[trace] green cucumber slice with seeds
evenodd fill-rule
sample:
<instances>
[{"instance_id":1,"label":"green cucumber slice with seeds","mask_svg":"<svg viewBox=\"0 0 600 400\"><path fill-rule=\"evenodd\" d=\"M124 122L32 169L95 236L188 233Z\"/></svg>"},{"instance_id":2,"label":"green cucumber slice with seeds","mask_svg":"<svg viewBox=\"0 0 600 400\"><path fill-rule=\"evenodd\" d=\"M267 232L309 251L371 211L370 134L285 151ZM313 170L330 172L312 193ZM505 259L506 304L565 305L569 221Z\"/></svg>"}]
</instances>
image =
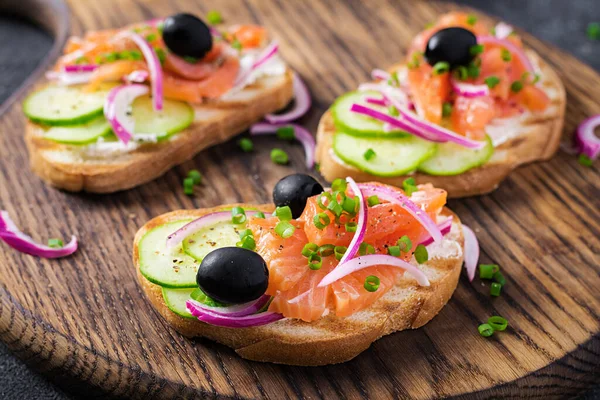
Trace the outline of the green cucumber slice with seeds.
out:
<instances>
[{"instance_id":1,"label":"green cucumber slice with seeds","mask_svg":"<svg viewBox=\"0 0 600 400\"><path fill-rule=\"evenodd\" d=\"M246 229L246 224L236 225L229 221L223 221L213 225L207 226L194 234L184 239L182 246L185 253L189 256L201 262L206 255L217 248L223 247L236 246L236 243L240 241L239 235L240 231Z\"/></svg>"},{"instance_id":2,"label":"green cucumber slice with seeds","mask_svg":"<svg viewBox=\"0 0 600 400\"><path fill-rule=\"evenodd\" d=\"M63 126L84 124L102 115L105 99L108 93L109 89L104 89L93 92L86 92L81 89L81 85L75 86L49 86L33 93L26 98L23 104L23 110L25 114L31 121L50 126Z\"/></svg>"},{"instance_id":3,"label":"green cucumber slice with seeds","mask_svg":"<svg viewBox=\"0 0 600 400\"><path fill-rule=\"evenodd\" d=\"M104 117L99 117L83 125L65 126L57 126L49 128L44 134L44 138L60 143L80 145L96 142L99 137L105 136L112 132L111 126Z\"/></svg>"},{"instance_id":4,"label":"green cucumber slice with seeds","mask_svg":"<svg viewBox=\"0 0 600 400\"><path fill-rule=\"evenodd\" d=\"M481 149L476 150L467 148L451 142L443 143L438 145L436 153L430 158L422 163L419 167L419 171L432 175L445 176L458 175L463 173L470 169L483 165L491 158L494 150L492 142L489 136L486 136L486 146Z\"/></svg>"},{"instance_id":5,"label":"green cucumber slice with seeds","mask_svg":"<svg viewBox=\"0 0 600 400\"><path fill-rule=\"evenodd\" d=\"M382 112L388 113L388 108L366 102L366 97L381 97L381 94L375 91L354 91L341 96L334 103L331 108L331 111L336 129L351 135L363 137L382 137L389 138L406 137L410 135L409 133L399 130L389 132L385 132L383 122L367 116L356 113L350 111L351 105L355 103L367 106Z\"/></svg>"},{"instance_id":6,"label":"green cucumber slice with seeds","mask_svg":"<svg viewBox=\"0 0 600 400\"><path fill-rule=\"evenodd\" d=\"M186 305L186 301L190 299L190 295L195 289L191 288L183 289L172 289L163 287L162 292L163 298L168 308L176 314L182 317L192 319L196 319L187 309Z\"/></svg>"},{"instance_id":7,"label":"green cucumber slice with seeds","mask_svg":"<svg viewBox=\"0 0 600 400\"><path fill-rule=\"evenodd\" d=\"M390 177L402 175L415 171L422 162L434 155L437 144L412 136L401 138L361 138L342 132L337 132L334 137L333 149L336 155L346 163L373 175L384 177ZM364 154L368 149L372 149L376 153L369 160L365 159Z\"/></svg>"},{"instance_id":8,"label":"green cucumber slice with seeds","mask_svg":"<svg viewBox=\"0 0 600 400\"><path fill-rule=\"evenodd\" d=\"M156 134L158 141L167 139L175 133L182 131L191 125L194 119L194 110L188 103L165 99L163 103L163 110L159 112L154 110L150 96L142 96L135 99L131 108L131 114L135 122L134 132L137 134Z\"/></svg>"}]
</instances>

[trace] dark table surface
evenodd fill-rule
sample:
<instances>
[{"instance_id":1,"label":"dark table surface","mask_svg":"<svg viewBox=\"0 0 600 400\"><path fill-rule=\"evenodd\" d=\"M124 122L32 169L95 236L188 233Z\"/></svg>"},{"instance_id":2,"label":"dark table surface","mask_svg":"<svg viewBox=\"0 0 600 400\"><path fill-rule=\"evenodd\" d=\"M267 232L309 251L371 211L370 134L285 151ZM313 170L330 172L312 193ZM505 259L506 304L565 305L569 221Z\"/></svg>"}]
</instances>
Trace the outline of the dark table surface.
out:
<instances>
[{"instance_id":1,"label":"dark table surface","mask_svg":"<svg viewBox=\"0 0 600 400\"><path fill-rule=\"evenodd\" d=\"M456 0L456 2L474 7L501 18L526 30L533 34L570 52L600 72L600 41L589 40L586 35L586 27L591 22L600 22L600 0ZM46 33L31 26L27 27L24 22L5 17L0 17L0 104L17 89L20 83L35 67L35 62L40 60L50 48L52 40ZM69 388L65 387L60 389L44 378L28 369L21 361L11 354L4 345L0 343L0 400L25 399L75 399L75 395L67 394ZM585 400L600 399L600 388L584 396ZM13 34L18 29L19 35ZM16 48L21 51L15 53Z\"/></svg>"}]
</instances>

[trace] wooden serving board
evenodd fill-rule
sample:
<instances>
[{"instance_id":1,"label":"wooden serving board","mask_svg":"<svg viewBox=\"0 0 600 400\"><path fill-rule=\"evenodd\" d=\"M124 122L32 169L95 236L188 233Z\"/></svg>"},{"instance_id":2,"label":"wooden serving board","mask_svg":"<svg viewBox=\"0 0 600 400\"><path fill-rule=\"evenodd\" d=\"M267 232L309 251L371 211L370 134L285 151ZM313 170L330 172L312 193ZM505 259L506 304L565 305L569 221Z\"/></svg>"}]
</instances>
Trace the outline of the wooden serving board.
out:
<instances>
[{"instance_id":1,"label":"wooden serving board","mask_svg":"<svg viewBox=\"0 0 600 400\"><path fill-rule=\"evenodd\" d=\"M234 140L211 149L147 185L114 195L68 194L47 186L28 170L19 95L0 120L0 208L8 210L18 225L38 239L77 234L82 247L74 256L59 260L45 260L23 255L0 243L0 337L15 353L49 375L83 382L116 396L147 397L324 398L426 398L447 396L490 397L569 397L600 383L600 198L599 162L592 169L579 165L574 157L560 152L553 160L520 168L491 195L449 202L464 222L476 230L482 247L482 262L500 263L508 281L500 298L490 298L488 285L462 277L453 298L437 317L422 329L386 336L354 360L344 364L317 368L292 367L244 361L228 348L203 340L190 341L175 333L151 307L139 287L131 261L132 240L137 229L148 219L175 209L205 207L234 202L269 202L272 188L279 178L295 171L305 172L300 145L276 142L291 154L290 166L274 166L268 158L275 139L255 139L256 153L240 153ZM411 37L442 12L456 8L450 4L413 1L261 0L190 1L186 0L70 0L71 34L81 34L89 29L116 28L128 23L184 11L203 14L218 8L229 23L253 22L264 24L280 42L282 55L305 79L314 95L314 108L302 122L314 131L319 118L336 96L369 79L371 68L384 67L402 59ZM570 55L526 35L526 42L545 56L563 77L568 93L566 135L585 117L600 112L600 76ZM47 13L41 20L54 29L60 43L64 40L66 14L55 0L25 10ZM477 326L492 315L506 316L511 328L487 340L478 335ZM201 171L206 181L193 198L183 195L181 181L192 167Z\"/></svg>"}]
</instances>

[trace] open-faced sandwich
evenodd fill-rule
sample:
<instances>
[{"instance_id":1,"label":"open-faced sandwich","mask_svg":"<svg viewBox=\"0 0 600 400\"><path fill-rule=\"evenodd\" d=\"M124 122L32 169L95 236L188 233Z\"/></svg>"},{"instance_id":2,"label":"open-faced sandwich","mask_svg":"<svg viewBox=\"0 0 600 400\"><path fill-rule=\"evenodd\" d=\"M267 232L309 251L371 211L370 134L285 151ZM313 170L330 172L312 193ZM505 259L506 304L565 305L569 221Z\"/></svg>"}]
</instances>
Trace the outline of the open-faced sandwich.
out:
<instances>
[{"instance_id":1,"label":"open-faced sandwich","mask_svg":"<svg viewBox=\"0 0 600 400\"><path fill-rule=\"evenodd\" d=\"M430 321L449 300L457 285L463 261L463 249L468 228L464 232L458 217L445 207L446 192L429 184L416 186L409 181L403 189L377 183L356 183L352 178L334 180L331 189L326 190L310 176L295 173L277 182L273 192L274 205L232 204L210 209L174 211L152 219L139 230L134 240L133 260L141 285L153 305L176 330L188 337L205 337L229 346L245 359L297 365L320 365L343 362L361 353L380 337L398 331L420 327Z\"/></svg>"},{"instance_id":2,"label":"open-faced sandwich","mask_svg":"<svg viewBox=\"0 0 600 400\"><path fill-rule=\"evenodd\" d=\"M39 87L24 101L23 108L28 119L26 137L32 168L42 179L57 187L71 191L112 192L133 187L158 177L172 167L190 159L204 148L228 140L265 116L286 106L293 97L293 74L278 55L278 45L274 42L269 42L265 28L252 25L239 25L221 29L210 27L197 17L187 14L178 14L167 18L137 24L120 29L89 32L82 38L74 37L70 39L61 58L47 75L49 82Z\"/></svg>"},{"instance_id":3,"label":"open-faced sandwich","mask_svg":"<svg viewBox=\"0 0 600 400\"><path fill-rule=\"evenodd\" d=\"M376 180L398 186L409 175L418 183L432 182L436 187L444 188L452 198L485 193L493 190L517 165L550 158L557 151L563 125L566 98L563 85L555 72L532 50L524 48L520 38L508 25L501 23L491 29L471 14L451 13L441 17L437 23L418 35L413 41L405 62L394 66L387 71L373 70L374 82L360 85L359 90L340 96L322 118L318 129L316 157L323 175L329 180L350 175L358 181Z\"/></svg>"}]
</instances>

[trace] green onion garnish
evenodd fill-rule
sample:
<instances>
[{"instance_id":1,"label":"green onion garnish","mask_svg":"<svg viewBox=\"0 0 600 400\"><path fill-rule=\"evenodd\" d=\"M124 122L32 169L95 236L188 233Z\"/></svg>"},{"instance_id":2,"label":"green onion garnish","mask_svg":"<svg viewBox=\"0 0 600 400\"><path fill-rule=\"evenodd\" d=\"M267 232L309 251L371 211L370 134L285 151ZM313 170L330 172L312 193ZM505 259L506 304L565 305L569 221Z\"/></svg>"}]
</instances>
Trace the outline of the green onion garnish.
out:
<instances>
[{"instance_id":1,"label":"green onion garnish","mask_svg":"<svg viewBox=\"0 0 600 400\"><path fill-rule=\"evenodd\" d=\"M151 33L149 34L145 37L146 41L151 42L155 41L157 39L157 35L155 33Z\"/></svg>"},{"instance_id":2,"label":"green onion garnish","mask_svg":"<svg viewBox=\"0 0 600 400\"><path fill-rule=\"evenodd\" d=\"M494 331L503 331L507 328L508 324L508 321L504 318L500 316L493 316L489 318L488 319L487 323L492 327Z\"/></svg>"},{"instance_id":3,"label":"green onion garnish","mask_svg":"<svg viewBox=\"0 0 600 400\"><path fill-rule=\"evenodd\" d=\"M500 295L502 289L502 285L498 283L495 282L491 284L490 289L490 294L495 297L501 296Z\"/></svg>"},{"instance_id":4,"label":"green onion garnish","mask_svg":"<svg viewBox=\"0 0 600 400\"><path fill-rule=\"evenodd\" d=\"M371 148L368 148L363 155L364 159L368 161L369 160L376 156L376 152Z\"/></svg>"},{"instance_id":5,"label":"green onion garnish","mask_svg":"<svg viewBox=\"0 0 600 400\"><path fill-rule=\"evenodd\" d=\"M491 89L492 89L500 83L500 79L498 77L494 76L488 76L484 81L487 86Z\"/></svg>"},{"instance_id":6,"label":"green onion garnish","mask_svg":"<svg viewBox=\"0 0 600 400\"><path fill-rule=\"evenodd\" d=\"M276 224L275 228L275 232L281 237L285 239L289 238L290 237L294 234L296 228L289 222L287 221L281 221Z\"/></svg>"},{"instance_id":7,"label":"green onion garnish","mask_svg":"<svg viewBox=\"0 0 600 400\"><path fill-rule=\"evenodd\" d=\"M185 61L190 64L196 64L198 61L198 59L194 57L189 56L185 56L184 58L183 56L184 61Z\"/></svg>"},{"instance_id":8,"label":"green onion garnish","mask_svg":"<svg viewBox=\"0 0 600 400\"><path fill-rule=\"evenodd\" d=\"M192 178L195 185L197 185L201 183L202 181L202 177L201 173L197 170L196 171L195 169L188 172L188 178Z\"/></svg>"},{"instance_id":9,"label":"green onion garnish","mask_svg":"<svg viewBox=\"0 0 600 400\"><path fill-rule=\"evenodd\" d=\"M512 56L511 52L506 49L502 49L501 54L502 60L506 62L510 62L512 60Z\"/></svg>"},{"instance_id":10,"label":"green onion garnish","mask_svg":"<svg viewBox=\"0 0 600 400\"><path fill-rule=\"evenodd\" d=\"M471 63L467 68L467 73L468 77L473 78L478 78L480 75L480 67L475 64Z\"/></svg>"},{"instance_id":11,"label":"green onion garnish","mask_svg":"<svg viewBox=\"0 0 600 400\"><path fill-rule=\"evenodd\" d=\"M499 266L495 264L480 264L479 267L479 273L480 279L491 279L493 278L495 273L499 271Z\"/></svg>"},{"instance_id":12,"label":"green onion garnish","mask_svg":"<svg viewBox=\"0 0 600 400\"><path fill-rule=\"evenodd\" d=\"M365 280L364 287L367 291L372 292L373 292L377 291L380 285L380 280L377 276L371 275L372 276L368 276Z\"/></svg>"},{"instance_id":13,"label":"green onion garnish","mask_svg":"<svg viewBox=\"0 0 600 400\"><path fill-rule=\"evenodd\" d=\"M326 208L330 211L336 216L338 217L342 214L343 210L342 206L334 199L332 199Z\"/></svg>"},{"instance_id":14,"label":"green onion garnish","mask_svg":"<svg viewBox=\"0 0 600 400\"><path fill-rule=\"evenodd\" d=\"M248 236L253 236L253 233L251 229L244 229L246 230L242 230L239 234L240 239L243 239Z\"/></svg>"},{"instance_id":15,"label":"green onion garnish","mask_svg":"<svg viewBox=\"0 0 600 400\"><path fill-rule=\"evenodd\" d=\"M414 192L418 191L418 189L416 185L416 182L414 178L410 177L410 178L405 179L402 184L403 189L406 195L410 197Z\"/></svg>"},{"instance_id":16,"label":"green onion garnish","mask_svg":"<svg viewBox=\"0 0 600 400\"><path fill-rule=\"evenodd\" d=\"M375 205L380 204L380 203L379 199L377 195L374 195L367 198L367 200L368 206L372 206L371 207Z\"/></svg>"},{"instance_id":17,"label":"green onion garnish","mask_svg":"<svg viewBox=\"0 0 600 400\"><path fill-rule=\"evenodd\" d=\"M183 180L184 194L189 195L193 195L194 193L194 179L192 178L186 178Z\"/></svg>"},{"instance_id":18,"label":"green onion garnish","mask_svg":"<svg viewBox=\"0 0 600 400\"><path fill-rule=\"evenodd\" d=\"M388 250L388 254L392 256L399 257L401 254L401 250L399 246L389 246L387 250Z\"/></svg>"},{"instance_id":19,"label":"green onion garnish","mask_svg":"<svg viewBox=\"0 0 600 400\"><path fill-rule=\"evenodd\" d=\"M342 205L343 210L349 214L353 215L356 211L356 207L357 203L354 198L346 197L343 201L341 205Z\"/></svg>"},{"instance_id":20,"label":"green onion garnish","mask_svg":"<svg viewBox=\"0 0 600 400\"><path fill-rule=\"evenodd\" d=\"M369 254L375 254L375 248L371 245L367 243L364 242L360 244L358 253L359 253L360 256L363 256Z\"/></svg>"},{"instance_id":21,"label":"green onion garnish","mask_svg":"<svg viewBox=\"0 0 600 400\"><path fill-rule=\"evenodd\" d=\"M335 191L341 192L345 192L347 188L347 183L345 180L345 179L338 178L333 181L331 187L332 191L337 192Z\"/></svg>"},{"instance_id":22,"label":"green onion garnish","mask_svg":"<svg viewBox=\"0 0 600 400\"><path fill-rule=\"evenodd\" d=\"M315 215L313 219L313 222L316 227L321 230L323 229L331 223L329 216L325 213L320 213L316 215Z\"/></svg>"},{"instance_id":23,"label":"green onion garnish","mask_svg":"<svg viewBox=\"0 0 600 400\"><path fill-rule=\"evenodd\" d=\"M308 265L311 270L317 270L321 269L322 265L322 258L318 254L314 253L308 257Z\"/></svg>"},{"instance_id":24,"label":"green onion garnish","mask_svg":"<svg viewBox=\"0 0 600 400\"><path fill-rule=\"evenodd\" d=\"M231 47L239 51L242 49L242 45L240 41L236 38L234 37L233 41L231 43Z\"/></svg>"},{"instance_id":25,"label":"green onion garnish","mask_svg":"<svg viewBox=\"0 0 600 400\"><path fill-rule=\"evenodd\" d=\"M463 81L466 80L469 76L467 67L463 66L457 66L455 70L455 75L458 79Z\"/></svg>"},{"instance_id":26,"label":"green onion garnish","mask_svg":"<svg viewBox=\"0 0 600 400\"><path fill-rule=\"evenodd\" d=\"M154 48L154 50L159 60L162 65L166 60L166 52L161 48Z\"/></svg>"},{"instance_id":27,"label":"green onion garnish","mask_svg":"<svg viewBox=\"0 0 600 400\"><path fill-rule=\"evenodd\" d=\"M450 66L449 62L441 61L436 63L433 67L433 71L434 75L440 75L449 71L450 70Z\"/></svg>"},{"instance_id":28,"label":"green onion garnish","mask_svg":"<svg viewBox=\"0 0 600 400\"><path fill-rule=\"evenodd\" d=\"M336 260L340 261L342 257L343 257L347 250L347 247L345 246L335 246L334 249L334 253Z\"/></svg>"},{"instance_id":29,"label":"green onion garnish","mask_svg":"<svg viewBox=\"0 0 600 400\"><path fill-rule=\"evenodd\" d=\"M209 24L214 25L220 24L222 22L222 18L221 13L215 10L212 10L208 12L206 17Z\"/></svg>"},{"instance_id":30,"label":"green onion garnish","mask_svg":"<svg viewBox=\"0 0 600 400\"><path fill-rule=\"evenodd\" d=\"M488 324L486 323L487 324L483 324L479 325L478 330L481 336L485 337L489 337L493 335L494 331L494 328Z\"/></svg>"},{"instance_id":31,"label":"green onion garnish","mask_svg":"<svg viewBox=\"0 0 600 400\"><path fill-rule=\"evenodd\" d=\"M523 88L523 83L520 81L514 81L511 85L511 90L515 93L516 93L520 92Z\"/></svg>"},{"instance_id":32,"label":"green onion garnish","mask_svg":"<svg viewBox=\"0 0 600 400\"><path fill-rule=\"evenodd\" d=\"M534 76L534 78L532 82L532 84L535 84L540 81L541 77L540 74L536 73Z\"/></svg>"},{"instance_id":33,"label":"green onion garnish","mask_svg":"<svg viewBox=\"0 0 600 400\"><path fill-rule=\"evenodd\" d=\"M63 241L60 239L54 238L52 238L48 240L48 246L52 248L62 248L64 245Z\"/></svg>"},{"instance_id":34,"label":"green onion garnish","mask_svg":"<svg viewBox=\"0 0 600 400\"><path fill-rule=\"evenodd\" d=\"M250 250L255 250L256 248L256 243L254 237L250 235L243 237L240 241L236 243L236 246Z\"/></svg>"},{"instance_id":35,"label":"green onion garnish","mask_svg":"<svg viewBox=\"0 0 600 400\"><path fill-rule=\"evenodd\" d=\"M81 56L75 59L75 64L88 64L89 62L89 61L85 56Z\"/></svg>"},{"instance_id":36,"label":"green onion garnish","mask_svg":"<svg viewBox=\"0 0 600 400\"><path fill-rule=\"evenodd\" d=\"M442 116L444 117L448 117L452 114L452 110L453 108L451 103L449 102L444 102L442 106Z\"/></svg>"},{"instance_id":37,"label":"green onion garnish","mask_svg":"<svg viewBox=\"0 0 600 400\"><path fill-rule=\"evenodd\" d=\"M274 213L275 216L279 218L280 221L288 221L292 219L292 214L291 210L289 206L284 206L282 207L277 207Z\"/></svg>"},{"instance_id":38,"label":"green onion garnish","mask_svg":"<svg viewBox=\"0 0 600 400\"><path fill-rule=\"evenodd\" d=\"M288 163L289 162L289 158L287 153L283 150L278 148L274 148L271 152L270 156L272 161L277 164L279 164L283 165Z\"/></svg>"},{"instance_id":39,"label":"green onion garnish","mask_svg":"<svg viewBox=\"0 0 600 400\"><path fill-rule=\"evenodd\" d=\"M470 14L467 18L467 23L470 25L475 25L477 22L477 17L474 15Z\"/></svg>"},{"instance_id":40,"label":"green onion garnish","mask_svg":"<svg viewBox=\"0 0 600 400\"><path fill-rule=\"evenodd\" d=\"M291 126L285 126L277 129L276 134L278 138L285 140L294 140L295 138L295 131L293 127Z\"/></svg>"},{"instance_id":41,"label":"green onion garnish","mask_svg":"<svg viewBox=\"0 0 600 400\"><path fill-rule=\"evenodd\" d=\"M245 152L251 152L253 149L253 142L248 138L243 138L238 141L238 143L239 147Z\"/></svg>"},{"instance_id":42,"label":"green onion garnish","mask_svg":"<svg viewBox=\"0 0 600 400\"><path fill-rule=\"evenodd\" d=\"M328 203L328 205L332 198L331 193L327 192L324 192L318 196L317 200L317 204L321 209L325 210L327 209L327 205L324 204L322 200L323 196L324 197L327 199Z\"/></svg>"},{"instance_id":43,"label":"green onion garnish","mask_svg":"<svg viewBox=\"0 0 600 400\"><path fill-rule=\"evenodd\" d=\"M401 251L406 253L410 251L412 248L412 242L408 236L404 234L397 242L397 244Z\"/></svg>"},{"instance_id":44,"label":"green onion garnish","mask_svg":"<svg viewBox=\"0 0 600 400\"><path fill-rule=\"evenodd\" d=\"M578 162L582 165L588 167L592 167L593 163L592 159L585 155L586 154L580 154L578 158Z\"/></svg>"},{"instance_id":45,"label":"green onion garnish","mask_svg":"<svg viewBox=\"0 0 600 400\"><path fill-rule=\"evenodd\" d=\"M499 271L495 273L494 273L493 277L494 281L503 286L506 284L506 280L502 273Z\"/></svg>"},{"instance_id":46,"label":"green onion garnish","mask_svg":"<svg viewBox=\"0 0 600 400\"><path fill-rule=\"evenodd\" d=\"M586 32L589 39L594 40L600 40L600 23L596 22L591 22L593 23L588 24Z\"/></svg>"},{"instance_id":47,"label":"green onion garnish","mask_svg":"<svg viewBox=\"0 0 600 400\"><path fill-rule=\"evenodd\" d=\"M476 44L478 45L471 46L469 50L471 55L475 56L484 52L484 46L480 44Z\"/></svg>"},{"instance_id":48,"label":"green onion garnish","mask_svg":"<svg viewBox=\"0 0 600 400\"><path fill-rule=\"evenodd\" d=\"M416 247L414 254L416 261L420 264L422 264L428 261L428 253L427 249L424 245L420 244Z\"/></svg>"},{"instance_id":49,"label":"green onion garnish","mask_svg":"<svg viewBox=\"0 0 600 400\"><path fill-rule=\"evenodd\" d=\"M313 243L307 243L303 248L301 252L302 255L308 258L311 255L317 252L319 248L318 245L317 245Z\"/></svg>"},{"instance_id":50,"label":"green onion garnish","mask_svg":"<svg viewBox=\"0 0 600 400\"><path fill-rule=\"evenodd\" d=\"M357 228L357 223L355 222L349 222L345 224L345 230L348 232L356 232Z\"/></svg>"},{"instance_id":51,"label":"green onion garnish","mask_svg":"<svg viewBox=\"0 0 600 400\"><path fill-rule=\"evenodd\" d=\"M399 111L395 106L391 105L388 108L388 114L395 117L399 116Z\"/></svg>"},{"instance_id":52,"label":"green onion garnish","mask_svg":"<svg viewBox=\"0 0 600 400\"><path fill-rule=\"evenodd\" d=\"M237 224L241 224L246 222L247 218L245 212L243 208L238 206L239 207L234 207L231 209L232 219L232 223Z\"/></svg>"},{"instance_id":53,"label":"green onion garnish","mask_svg":"<svg viewBox=\"0 0 600 400\"><path fill-rule=\"evenodd\" d=\"M326 257L331 255L335 253L334 252L335 246L331 244L326 244L319 247L318 252L322 257Z\"/></svg>"},{"instance_id":54,"label":"green onion garnish","mask_svg":"<svg viewBox=\"0 0 600 400\"><path fill-rule=\"evenodd\" d=\"M256 219L257 218L265 219L265 214L262 212L257 212L255 215Z\"/></svg>"}]
</instances>

